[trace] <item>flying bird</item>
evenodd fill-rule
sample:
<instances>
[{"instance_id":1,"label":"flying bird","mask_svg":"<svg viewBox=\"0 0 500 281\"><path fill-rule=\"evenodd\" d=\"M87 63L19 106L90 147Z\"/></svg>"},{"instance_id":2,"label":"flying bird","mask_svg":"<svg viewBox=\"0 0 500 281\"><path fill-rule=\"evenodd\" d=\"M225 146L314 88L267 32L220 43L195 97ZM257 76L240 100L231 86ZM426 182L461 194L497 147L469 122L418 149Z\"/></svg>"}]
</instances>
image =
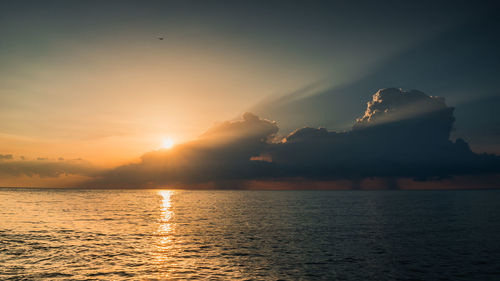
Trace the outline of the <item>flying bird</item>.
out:
<instances>
[{"instance_id":1,"label":"flying bird","mask_svg":"<svg viewBox=\"0 0 500 281\"><path fill-rule=\"evenodd\" d=\"M158 40L163 40L166 38L162 36L158 36L158 38L157 36Z\"/></svg>"}]
</instances>

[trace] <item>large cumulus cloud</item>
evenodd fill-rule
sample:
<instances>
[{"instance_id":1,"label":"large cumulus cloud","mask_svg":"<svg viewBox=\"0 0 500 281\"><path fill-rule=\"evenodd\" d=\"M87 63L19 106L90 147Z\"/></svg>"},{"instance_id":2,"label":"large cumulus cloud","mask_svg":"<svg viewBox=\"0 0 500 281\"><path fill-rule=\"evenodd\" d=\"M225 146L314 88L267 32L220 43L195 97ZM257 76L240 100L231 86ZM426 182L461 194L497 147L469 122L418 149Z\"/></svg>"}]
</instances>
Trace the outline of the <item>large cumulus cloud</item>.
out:
<instances>
[{"instance_id":1,"label":"large cumulus cloud","mask_svg":"<svg viewBox=\"0 0 500 281\"><path fill-rule=\"evenodd\" d=\"M429 96L422 92L390 88L379 90L368 104L365 114L357 120L352 129L346 132L335 132L320 128L299 128L280 140L277 136L278 127L275 122L262 119L250 113L244 114L241 120L221 123L211 128L194 141L179 145L171 150L162 150L150 152L142 156L140 162L119 167L104 174L98 179L88 184L98 186L133 187L172 185L180 184L186 187L209 183L220 186L230 182L230 187L237 187L235 183L256 180L309 180L313 181L350 180L354 182L368 178L387 178L391 184L398 178L410 178L418 180L440 179L456 175L499 173L500 161L498 156L473 153L463 139L450 140L450 133L454 123L453 108L447 106L443 98Z\"/></svg>"},{"instance_id":2,"label":"large cumulus cloud","mask_svg":"<svg viewBox=\"0 0 500 281\"><path fill-rule=\"evenodd\" d=\"M497 172L499 167L499 158L491 155L479 155L472 152L465 140L450 141L449 136L454 123L453 108L446 106L443 98L431 97L419 91L406 91L392 88L378 91L368 105L364 116L358 119L352 129L347 132L330 132L325 129L307 128L298 129L286 137L286 142L273 147L271 155L274 163L278 165L283 172L310 178L346 178L387 177L410 177L418 179L441 178L457 174Z\"/></svg>"}]
</instances>

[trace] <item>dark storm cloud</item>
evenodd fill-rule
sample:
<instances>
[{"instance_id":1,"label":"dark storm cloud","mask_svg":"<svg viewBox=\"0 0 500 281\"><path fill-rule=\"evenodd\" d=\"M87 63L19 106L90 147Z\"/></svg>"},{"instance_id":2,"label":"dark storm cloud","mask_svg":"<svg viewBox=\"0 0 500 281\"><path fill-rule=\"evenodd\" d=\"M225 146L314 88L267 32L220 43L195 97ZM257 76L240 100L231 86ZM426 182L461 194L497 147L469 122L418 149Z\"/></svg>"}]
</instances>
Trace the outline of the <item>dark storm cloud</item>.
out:
<instances>
[{"instance_id":1,"label":"dark storm cloud","mask_svg":"<svg viewBox=\"0 0 500 281\"><path fill-rule=\"evenodd\" d=\"M9 159L11 161L0 161L0 176L5 177L11 177L26 176L30 177L37 176L41 178L58 177L62 175L72 175L93 176L100 170L88 162L81 160L61 160L53 161L46 158L37 158L37 160L25 160L23 157L21 161Z\"/></svg>"},{"instance_id":2,"label":"dark storm cloud","mask_svg":"<svg viewBox=\"0 0 500 281\"><path fill-rule=\"evenodd\" d=\"M217 186L240 181L259 180L305 179L310 180L350 180L354 182L367 178L384 178L396 188L398 177L411 178L419 180L440 179L456 175L500 172L500 160L498 156L473 153L466 142L461 139L450 141L450 132L454 124L453 108L446 106L444 99L437 97L431 97L419 91L406 91L392 88L378 91L368 105L364 115L357 120L351 131L343 132L334 132L321 128L307 128L297 129L280 141L277 137L278 125L274 122L262 119L250 113L244 114L242 120L222 123L214 126L194 141L180 145L171 150L154 151L143 155L139 163L122 166L106 173L90 184L97 186L132 187L171 185L179 184L188 188L190 184L213 183Z\"/></svg>"},{"instance_id":3,"label":"dark storm cloud","mask_svg":"<svg viewBox=\"0 0 500 281\"><path fill-rule=\"evenodd\" d=\"M274 146L271 155L272 161L287 173L308 178L323 178L328 179L380 177L409 177L418 179L441 178L459 174L498 172L500 167L500 158L490 155L479 155L472 152L466 142L461 139L452 142L449 137L454 122L453 108L447 107L442 98L430 97L419 91L404 91L397 89L385 89L377 92L369 103L363 117L358 119L352 130L347 132L330 132L325 129L305 128L294 131L286 139L286 143Z\"/></svg>"}]
</instances>

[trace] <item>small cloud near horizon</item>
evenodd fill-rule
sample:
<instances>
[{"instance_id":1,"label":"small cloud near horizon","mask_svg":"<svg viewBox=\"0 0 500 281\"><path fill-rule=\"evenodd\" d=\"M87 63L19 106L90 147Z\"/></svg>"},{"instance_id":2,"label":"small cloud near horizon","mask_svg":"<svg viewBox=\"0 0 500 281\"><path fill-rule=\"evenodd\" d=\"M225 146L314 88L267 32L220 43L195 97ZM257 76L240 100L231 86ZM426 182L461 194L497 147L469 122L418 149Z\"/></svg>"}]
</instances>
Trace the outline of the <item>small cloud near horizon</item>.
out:
<instances>
[{"instance_id":1,"label":"small cloud near horizon","mask_svg":"<svg viewBox=\"0 0 500 281\"><path fill-rule=\"evenodd\" d=\"M98 173L102 172L101 169L91 164L90 162L80 159L65 160L61 158L53 160L43 157L38 157L34 160L27 160L24 156L20 156L20 160L15 160L12 154L6 155L0 155L0 176L5 177L28 177L51 178L56 178L65 175L76 175L80 176L93 177L98 175Z\"/></svg>"}]
</instances>

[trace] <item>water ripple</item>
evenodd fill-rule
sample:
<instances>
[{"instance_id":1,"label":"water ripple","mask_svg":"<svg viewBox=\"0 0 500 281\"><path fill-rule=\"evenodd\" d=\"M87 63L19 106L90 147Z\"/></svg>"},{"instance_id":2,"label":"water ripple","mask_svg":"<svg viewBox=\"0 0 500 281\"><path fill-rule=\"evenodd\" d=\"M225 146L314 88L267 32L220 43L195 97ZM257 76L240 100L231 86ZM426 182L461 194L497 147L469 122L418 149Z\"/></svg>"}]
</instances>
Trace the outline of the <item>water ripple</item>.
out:
<instances>
[{"instance_id":1,"label":"water ripple","mask_svg":"<svg viewBox=\"0 0 500 281\"><path fill-rule=\"evenodd\" d=\"M500 195L500 191L386 192L277 192L231 191L77 190L56 190L0 189L0 280L182 280L191 279L214 280L496 280L500 274Z\"/></svg>"}]
</instances>

